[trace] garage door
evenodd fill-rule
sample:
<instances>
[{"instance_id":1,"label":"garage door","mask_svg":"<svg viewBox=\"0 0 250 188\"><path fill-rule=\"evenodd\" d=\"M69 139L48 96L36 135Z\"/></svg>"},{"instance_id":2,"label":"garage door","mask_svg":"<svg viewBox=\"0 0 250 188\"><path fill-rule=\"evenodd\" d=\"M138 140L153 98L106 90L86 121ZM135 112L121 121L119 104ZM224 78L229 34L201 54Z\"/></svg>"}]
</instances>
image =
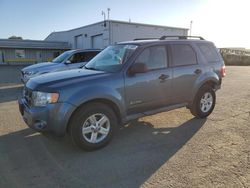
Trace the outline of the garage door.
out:
<instances>
[{"instance_id":1,"label":"garage door","mask_svg":"<svg viewBox=\"0 0 250 188\"><path fill-rule=\"evenodd\" d=\"M82 49L83 47L83 36L81 35L77 36L75 38L75 45L76 49Z\"/></svg>"},{"instance_id":2,"label":"garage door","mask_svg":"<svg viewBox=\"0 0 250 188\"><path fill-rule=\"evenodd\" d=\"M92 36L92 48L96 49L100 49L103 48L103 35L102 34L100 35Z\"/></svg>"}]
</instances>

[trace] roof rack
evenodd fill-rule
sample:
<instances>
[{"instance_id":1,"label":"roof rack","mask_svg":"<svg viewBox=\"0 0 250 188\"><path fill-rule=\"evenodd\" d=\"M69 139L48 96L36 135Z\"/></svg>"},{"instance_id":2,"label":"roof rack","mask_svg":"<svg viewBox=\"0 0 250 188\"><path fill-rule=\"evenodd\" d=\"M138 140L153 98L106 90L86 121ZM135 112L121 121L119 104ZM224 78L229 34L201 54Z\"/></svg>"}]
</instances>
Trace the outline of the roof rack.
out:
<instances>
[{"instance_id":1,"label":"roof rack","mask_svg":"<svg viewBox=\"0 0 250 188\"><path fill-rule=\"evenodd\" d=\"M196 38L202 40L206 40L202 37L198 36L181 36L175 35L177 36L163 36L158 39L161 40L165 40L167 38L174 38L172 37L180 39L185 39L183 40L190 38Z\"/></svg>"},{"instance_id":2,"label":"roof rack","mask_svg":"<svg viewBox=\"0 0 250 188\"><path fill-rule=\"evenodd\" d=\"M198 36L186 36L174 35L172 36L163 36L159 38L138 38L134 39L134 41L143 40L166 40L168 38L177 38L181 40L186 40L190 38L194 38L202 40L206 40L202 37Z\"/></svg>"},{"instance_id":3,"label":"roof rack","mask_svg":"<svg viewBox=\"0 0 250 188\"><path fill-rule=\"evenodd\" d=\"M158 38L135 38L134 41L143 40L151 40L160 39Z\"/></svg>"}]
</instances>

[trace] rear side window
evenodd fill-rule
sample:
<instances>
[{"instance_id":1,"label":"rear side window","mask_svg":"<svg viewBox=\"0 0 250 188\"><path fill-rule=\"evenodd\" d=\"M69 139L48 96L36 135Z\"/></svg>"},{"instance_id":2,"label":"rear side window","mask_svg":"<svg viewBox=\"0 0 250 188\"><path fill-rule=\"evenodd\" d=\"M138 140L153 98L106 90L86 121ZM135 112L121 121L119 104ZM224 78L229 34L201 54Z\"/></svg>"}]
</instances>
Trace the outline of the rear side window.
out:
<instances>
[{"instance_id":1,"label":"rear side window","mask_svg":"<svg viewBox=\"0 0 250 188\"><path fill-rule=\"evenodd\" d=\"M193 49L190 45L184 44L173 44L175 45L171 45L172 57L173 62L173 66L181 66L197 64L196 55Z\"/></svg>"},{"instance_id":2,"label":"rear side window","mask_svg":"<svg viewBox=\"0 0 250 188\"><path fill-rule=\"evenodd\" d=\"M208 62L215 62L220 60L217 52L215 48L212 44L200 43L201 44L197 44L202 53Z\"/></svg>"},{"instance_id":3,"label":"rear side window","mask_svg":"<svg viewBox=\"0 0 250 188\"><path fill-rule=\"evenodd\" d=\"M72 63L76 63L85 62L85 52L79 52L81 53L76 53L69 58L69 59L71 62Z\"/></svg>"},{"instance_id":4,"label":"rear side window","mask_svg":"<svg viewBox=\"0 0 250 188\"><path fill-rule=\"evenodd\" d=\"M92 52L86 52L85 55L85 62L88 62L100 52L98 51L94 51Z\"/></svg>"},{"instance_id":5,"label":"rear side window","mask_svg":"<svg viewBox=\"0 0 250 188\"><path fill-rule=\"evenodd\" d=\"M135 63L143 63L147 66L148 70L153 70L157 69L166 68L167 66L167 59L166 48L163 46L153 46L155 47L151 47L147 48L140 54Z\"/></svg>"},{"instance_id":6,"label":"rear side window","mask_svg":"<svg viewBox=\"0 0 250 188\"><path fill-rule=\"evenodd\" d=\"M94 51L92 52L81 52L77 53L70 57L72 58L69 59L71 62L72 63L88 62L89 61L99 53L99 51Z\"/></svg>"}]
</instances>

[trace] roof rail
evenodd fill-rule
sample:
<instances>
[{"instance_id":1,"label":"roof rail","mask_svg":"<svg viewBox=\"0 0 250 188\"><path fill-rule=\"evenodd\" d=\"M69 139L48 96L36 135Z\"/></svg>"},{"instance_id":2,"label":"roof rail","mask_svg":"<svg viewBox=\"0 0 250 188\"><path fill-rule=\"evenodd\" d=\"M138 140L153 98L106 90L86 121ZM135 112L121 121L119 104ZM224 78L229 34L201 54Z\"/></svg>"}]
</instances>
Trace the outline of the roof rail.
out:
<instances>
[{"instance_id":1,"label":"roof rail","mask_svg":"<svg viewBox=\"0 0 250 188\"><path fill-rule=\"evenodd\" d=\"M151 40L160 39L158 38L135 38L134 41L143 40Z\"/></svg>"},{"instance_id":2,"label":"roof rail","mask_svg":"<svg viewBox=\"0 0 250 188\"><path fill-rule=\"evenodd\" d=\"M160 37L159 41L160 40L165 40L167 38L173 38L174 37L180 39L196 38L202 40L206 40L202 37L198 36L181 36L175 35L177 36L164 36Z\"/></svg>"},{"instance_id":3,"label":"roof rail","mask_svg":"<svg viewBox=\"0 0 250 188\"><path fill-rule=\"evenodd\" d=\"M175 35L171 36L172 35L168 36L163 36L159 38L135 38L134 41L143 40L166 40L168 38L177 38L181 40L186 40L190 38L194 38L202 40L206 40L202 37L198 36L185 36Z\"/></svg>"}]
</instances>

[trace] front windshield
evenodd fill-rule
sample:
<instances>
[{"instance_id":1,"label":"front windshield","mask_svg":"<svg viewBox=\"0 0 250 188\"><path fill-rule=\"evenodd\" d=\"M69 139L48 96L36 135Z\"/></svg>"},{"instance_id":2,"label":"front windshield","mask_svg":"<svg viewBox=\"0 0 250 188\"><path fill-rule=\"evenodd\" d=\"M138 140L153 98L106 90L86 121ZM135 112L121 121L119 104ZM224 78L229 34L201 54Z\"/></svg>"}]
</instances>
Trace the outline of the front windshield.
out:
<instances>
[{"instance_id":1,"label":"front windshield","mask_svg":"<svg viewBox=\"0 0 250 188\"><path fill-rule=\"evenodd\" d=\"M120 71L123 65L131 56L137 47L136 45L119 45L121 44L117 45L110 46L106 48L95 57L88 63L86 64L85 68L88 69L98 70L103 71L111 72L115 72Z\"/></svg>"},{"instance_id":2,"label":"front windshield","mask_svg":"<svg viewBox=\"0 0 250 188\"><path fill-rule=\"evenodd\" d=\"M60 63L66 59L71 53L70 51L67 51L58 56L54 59L51 61L54 63Z\"/></svg>"}]
</instances>

